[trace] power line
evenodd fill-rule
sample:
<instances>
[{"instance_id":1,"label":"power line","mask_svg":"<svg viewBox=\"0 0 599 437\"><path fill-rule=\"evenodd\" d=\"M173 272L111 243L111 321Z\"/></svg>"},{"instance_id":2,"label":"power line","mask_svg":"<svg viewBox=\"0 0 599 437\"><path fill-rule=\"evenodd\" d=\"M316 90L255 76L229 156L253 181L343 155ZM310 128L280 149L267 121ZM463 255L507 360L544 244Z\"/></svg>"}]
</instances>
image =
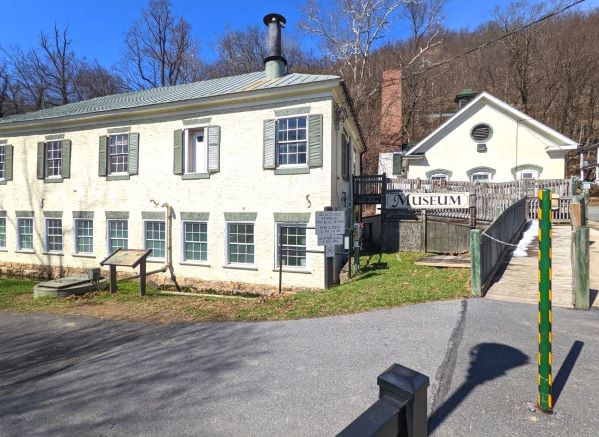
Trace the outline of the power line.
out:
<instances>
[{"instance_id":1,"label":"power line","mask_svg":"<svg viewBox=\"0 0 599 437\"><path fill-rule=\"evenodd\" d=\"M492 40L486 42L465 52L459 54L451 58L430 66L425 69L404 77L402 77L402 81L425 73L440 66L445 65L467 55L490 45L505 38L515 34L525 29L557 15L565 11L586 1L587 0L578 0L560 9L552 12L536 20L526 24L517 29L502 35Z\"/></svg>"}]
</instances>

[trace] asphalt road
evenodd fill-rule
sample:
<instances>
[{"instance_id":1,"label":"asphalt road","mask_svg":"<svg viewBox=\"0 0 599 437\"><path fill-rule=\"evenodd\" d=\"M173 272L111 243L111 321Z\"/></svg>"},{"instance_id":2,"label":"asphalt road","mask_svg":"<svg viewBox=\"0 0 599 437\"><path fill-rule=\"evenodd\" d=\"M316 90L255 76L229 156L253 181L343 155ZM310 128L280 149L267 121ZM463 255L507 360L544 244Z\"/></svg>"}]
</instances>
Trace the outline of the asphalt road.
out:
<instances>
[{"instance_id":1,"label":"asphalt road","mask_svg":"<svg viewBox=\"0 0 599 437\"><path fill-rule=\"evenodd\" d=\"M448 301L354 315L285 322L205 324L162 326L51 315L19 315L0 312L0 435L176 436L181 435L334 435L377 398L376 376L395 361L429 375L432 383L429 393L430 426L435 435L558 435L595 436L599 430L599 419L593 402L599 389L599 313L554 309L554 386L561 386L554 416L530 412L526 406L536 392L536 306L471 299L467 301Z\"/></svg>"},{"instance_id":2,"label":"asphalt road","mask_svg":"<svg viewBox=\"0 0 599 437\"><path fill-rule=\"evenodd\" d=\"M590 206L589 209L588 214L588 218L590 221L599 222L599 206Z\"/></svg>"}]
</instances>

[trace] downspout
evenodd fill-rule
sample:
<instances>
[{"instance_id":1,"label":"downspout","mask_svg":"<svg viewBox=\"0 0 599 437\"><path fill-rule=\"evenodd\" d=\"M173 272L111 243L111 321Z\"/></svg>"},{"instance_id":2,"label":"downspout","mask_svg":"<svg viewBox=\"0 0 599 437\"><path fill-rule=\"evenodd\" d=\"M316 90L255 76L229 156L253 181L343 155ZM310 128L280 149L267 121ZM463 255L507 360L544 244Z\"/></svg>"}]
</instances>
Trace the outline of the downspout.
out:
<instances>
[{"instance_id":1,"label":"downspout","mask_svg":"<svg viewBox=\"0 0 599 437\"><path fill-rule=\"evenodd\" d=\"M166 208L166 227L165 231L166 237L166 263L164 267L170 274L170 278L173 282L177 291L182 292L176 278L172 262L172 221L173 215L171 206L166 202L161 205L161 206Z\"/></svg>"}]
</instances>

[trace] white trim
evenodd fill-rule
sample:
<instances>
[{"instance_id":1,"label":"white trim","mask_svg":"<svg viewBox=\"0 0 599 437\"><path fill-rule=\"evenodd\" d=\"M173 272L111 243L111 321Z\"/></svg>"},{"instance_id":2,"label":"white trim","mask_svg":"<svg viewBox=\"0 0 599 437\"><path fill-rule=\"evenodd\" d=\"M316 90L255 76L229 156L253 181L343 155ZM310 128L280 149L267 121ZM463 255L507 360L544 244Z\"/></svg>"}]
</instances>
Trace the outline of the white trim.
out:
<instances>
[{"instance_id":1,"label":"white trim","mask_svg":"<svg viewBox=\"0 0 599 437\"><path fill-rule=\"evenodd\" d=\"M107 255L110 255L110 222L119 221L125 221L127 224L127 248L129 248L129 219L106 219L106 240L105 238L106 247L105 247Z\"/></svg>"},{"instance_id":2,"label":"white trim","mask_svg":"<svg viewBox=\"0 0 599 437\"><path fill-rule=\"evenodd\" d=\"M277 271L279 270L278 259L278 255L279 225L284 225L298 227L302 227L306 228L308 224L307 223L285 222L275 222L274 235L274 270ZM308 253L304 253L306 265L304 267L290 266L283 266L283 271L290 272L300 272L302 273L309 272ZM306 249L308 249L307 238L308 236L306 231Z\"/></svg>"},{"instance_id":3,"label":"white trim","mask_svg":"<svg viewBox=\"0 0 599 437\"><path fill-rule=\"evenodd\" d=\"M95 233L94 218L74 218L73 221L72 231L73 243L73 255L82 256L92 256L96 250L95 237ZM77 223L84 220L92 222L92 244L93 252L79 252L77 242Z\"/></svg>"},{"instance_id":4,"label":"white trim","mask_svg":"<svg viewBox=\"0 0 599 437\"><path fill-rule=\"evenodd\" d=\"M16 228L16 232L17 236L16 241L16 251L26 253L35 253L35 224L34 217L17 217ZM32 248L22 248L21 243L20 222L23 220L31 220L32 226Z\"/></svg>"},{"instance_id":5,"label":"white trim","mask_svg":"<svg viewBox=\"0 0 599 437\"><path fill-rule=\"evenodd\" d=\"M50 217L44 217L44 254L64 254L64 231L63 222L62 218ZM51 220L60 220L60 228L61 246L61 250L50 250L48 246L48 222Z\"/></svg>"},{"instance_id":6,"label":"white trim","mask_svg":"<svg viewBox=\"0 0 599 437\"><path fill-rule=\"evenodd\" d=\"M7 223L6 217L0 217L0 221L4 220L4 245L0 245L0 250L5 251L7 248L7 244L8 239L7 234L8 234Z\"/></svg>"},{"instance_id":7,"label":"white trim","mask_svg":"<svg viewBox=\"0 0 599 437\"><path fill-rule=\"evenodd\" d=\"M455 123L461 124L466 120L460 121L463 117L468 118L470 112L480 104L485 104L494 107L514 119L522 125L539 131L549 138L552 142L561 143L562 145L545 147L547 151L558 150L571 150L576 149L577 143L569 138L540 122L530 117L517 109L486 92L481 92L478 96L456 113L407 152L404 156L409 156L420 150L428 146L433 147L437 142L435 138Z\"/></svg>"},{"instance_id":8,"label":"white trim","mask_svg":"<svg viewBox=\"0 0 599 437\"><path fill-rule=\"evenodd\" d=\"M188 220L182 220L181 223L181 230L180 228L181 235L180 242L181 240L180 249L180 264L189 265L209 266L210 256L208 242L208 221ZM190 260L186 259L185 252L185 242L186 244L185 235L185 225L188 223L206 224L206 244L207 248L206 253L206 260L204 261Z\"/></svg>"},{"instance_id":9,"label":"white trim","mask_svg":"<svg viewBox=\"0 0 599 437\"><path fill-rule=\"evenodd\" d=\"M225 221L225 260L224 267L237 268L242 268L246 267L257 268L256 260L257 256L256 249L256 221ZM229 224L252 224L254 227L254 234L253 232L254 240L253 244L254 248L254 263L233 263L229 262Z\"/></svg>"},{"instance_id":10,"label":"white trim","mask_svg":"<svg viewBox=\"0 0 599 437\"><path fill-rule=\"evenodd\" d=\"M275 169L294 168L309 168L309 134L309 128L310 130L309 121L309 114L295 114L291 115L276 117L274 118L275 122ZM306 162L299 164L279 164L279 149L278 130L277 126L279 120L288 119L292 118L305 118L306 122L306 136L305 140L291 140L293 142L305 141L306 145ZM286 142L291 142L289 140Z\"/></svg>"},{"instance_id":11,"label":"white trim","mask_svg":"<svg viewBox=\"0 0 599 437\"><path fill-rule=\"evenodd\" d=\"M161 262L165 261L166 257L166 253L167 247L166 248L167 241L167 237L166 232L167 234L166 220L144 219L142 221L142 242L144 250L147 250L148 248L146 244L146 227L147 223L164 223L165 233L164 245L165 257L156 257L151 255L146 259L149 261L154 261ZM152 240L155 241L160 241L158 240Z\"/></svg>"},{"instance_id":12,"label":"white trim","mask_svg":"<svg viewBox=\"0 0 599 437\"><path fill-rule=\"evenodd\" d=\"M472 183L479 182L481 181L475 181L473 180L474 176L478 176L485 175L488 177L488 180L482 182L491 182L492 180L492 172L484 171L479 171L472 173L470 176L470 182Z\"/></svg>"}]
</instances>

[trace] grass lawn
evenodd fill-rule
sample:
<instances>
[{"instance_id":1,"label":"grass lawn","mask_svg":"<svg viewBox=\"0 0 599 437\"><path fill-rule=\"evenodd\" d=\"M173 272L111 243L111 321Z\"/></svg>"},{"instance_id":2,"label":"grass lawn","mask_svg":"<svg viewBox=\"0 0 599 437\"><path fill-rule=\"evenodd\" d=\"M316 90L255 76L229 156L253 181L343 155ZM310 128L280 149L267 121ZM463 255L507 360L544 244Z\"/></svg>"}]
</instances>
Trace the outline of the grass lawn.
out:
<instances>
[{"instance_id":1,"label":"grass lawn","mask_svg":"<svg viewBox=\"0 0 599 437\"><path fill-rule=\"evenodd\" d=\"M386 308L421 302L466 297L470 295L469 269L443 269L412 264L423 254L415 253L401 253L362 257L363 271L350 282L324 291L308 291L266 298L247 300L228 298L165 295L149 285L147 295L144 299L138 296L138 284L134 282L119 282L119 293L113 294L106 292L89 294L81 297L32 299L32 288L36 281L18 279L0 279L0 310L23 312L32 312L36 311L86 315L103 318L139 320L145 320L162 323L179 322L241 320L272 320L305 318L361 312L381 308Z\"/></svg>"}]
</instances>

